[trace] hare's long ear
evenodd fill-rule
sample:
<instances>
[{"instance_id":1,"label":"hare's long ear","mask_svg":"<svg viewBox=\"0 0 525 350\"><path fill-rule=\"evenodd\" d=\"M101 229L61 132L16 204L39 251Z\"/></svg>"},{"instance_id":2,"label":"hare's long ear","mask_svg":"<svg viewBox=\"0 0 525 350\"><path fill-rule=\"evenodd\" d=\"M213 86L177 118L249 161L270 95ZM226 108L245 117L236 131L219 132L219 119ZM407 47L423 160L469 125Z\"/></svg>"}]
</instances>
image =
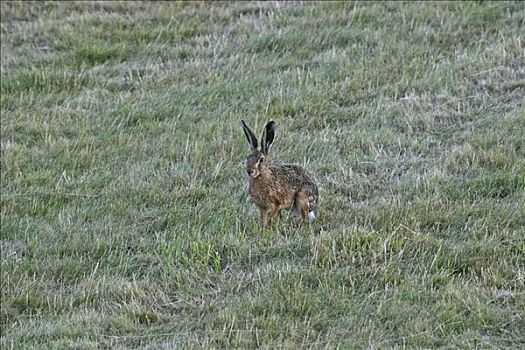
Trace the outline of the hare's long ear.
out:
<instances>
[{"instance_id":1,"label":"hare's long ear","mask_svg":"<svg viewBox=\"0 0 525 350\"><path fill-rule=\"evenodd\" d=\"M244 120L241 120L241 126L243 130L247 140L252 150L257 150L258 144L258 142L256 137L254 134L248 127L245 123Z\"/></svg>"},{"instance_id":2,"label":"hare's long ear","mask_svg":"<svg viewBox=\"0 0 525 350\"><path fill-rule=\"evenodd\" d=\"M276 123L273 121L269 121L271 122L267 123L263 132L261 140L261 151L265 154L267 154L269 149L273 142L275 134L276 127Z\"/></svg>"}]
</instances>

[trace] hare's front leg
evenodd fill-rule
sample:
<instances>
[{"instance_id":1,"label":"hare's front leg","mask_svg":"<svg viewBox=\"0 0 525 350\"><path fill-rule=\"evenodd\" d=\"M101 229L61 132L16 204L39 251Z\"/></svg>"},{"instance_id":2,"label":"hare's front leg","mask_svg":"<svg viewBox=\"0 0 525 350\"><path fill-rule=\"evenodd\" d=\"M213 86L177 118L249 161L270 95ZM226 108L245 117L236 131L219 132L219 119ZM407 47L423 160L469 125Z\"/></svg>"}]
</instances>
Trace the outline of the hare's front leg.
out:
<instances>
[{"instance_id":1,"label":"hare's front leg","mask_svg":"<svg viewBox=\"0 0 525 350\"><path fill-rule=\"evenodd\" d=\"M274 206L271 208L271 212L269 221L271 222L280 212L280 210L278 206Z\"/></svg>"},{"instance_id":2,"label":"hare's front leg","mask_svg":"<svg viewBox=\"0 0 525 350\"><path fill-rule=\"evenodd\" d=\"M269 221L269 215L271 211L271 209L267 208L259 207L259 211L260 215L261 226L264 228L266 227Z\"/></svg>"},{"instance_id":3,"label":"hare's front leg","mask_svg":"<svg viewBox=\"0 0 525 350\"><path fill-rule=\"evenodd\" d=\"M273 207L259 208L261 220L261 224L264 228L265 227L272 221L272 219L276 217L279 212L279 207L275 206L271 206Z\"/></svg>"}]
</instances>

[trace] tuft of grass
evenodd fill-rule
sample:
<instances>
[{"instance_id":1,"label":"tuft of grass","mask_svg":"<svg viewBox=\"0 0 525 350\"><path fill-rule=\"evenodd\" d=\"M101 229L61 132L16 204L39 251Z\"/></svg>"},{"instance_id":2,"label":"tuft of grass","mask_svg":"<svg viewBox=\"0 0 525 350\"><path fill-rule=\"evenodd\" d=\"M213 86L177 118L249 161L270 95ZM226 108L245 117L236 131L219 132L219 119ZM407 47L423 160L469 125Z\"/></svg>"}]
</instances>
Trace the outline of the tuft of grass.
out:
<instances>
[{"instance_id":1,"label":"tuft of grass","mask_svg":"<svg viewBox=\"0 0 525 350\"><path fill-rule=\"evenodd\" d=\"M524 6L519 2L179 2L2 2L1 7L1 110L0 343L2 348L449 348L517 348L525 346L525 115ZM312 225L301 225L287 214L267 229L261 229L242 174L247 145L238 124L244 118L258 130L271 118L279 124L271 160L300 164L314 174L321 188L320 217Z\"/></svg>"}]
</instances>

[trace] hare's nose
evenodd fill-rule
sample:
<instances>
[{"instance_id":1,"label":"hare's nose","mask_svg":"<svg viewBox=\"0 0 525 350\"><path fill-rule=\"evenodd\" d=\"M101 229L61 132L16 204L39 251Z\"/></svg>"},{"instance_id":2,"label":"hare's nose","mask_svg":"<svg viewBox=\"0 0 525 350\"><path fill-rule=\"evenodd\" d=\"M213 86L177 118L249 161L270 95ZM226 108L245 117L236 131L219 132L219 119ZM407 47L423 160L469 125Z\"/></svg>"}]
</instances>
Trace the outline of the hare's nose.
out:
<instances>
[{"instance_id":1,"label":"hare's nose","mask_svg":"<svg viewBox=\"0 0 525 350\"><path fill-rule=\"evenodd\" d=\"M247 170L246 173L250 176L255 172L251 169Z\"/></svg>"}]
</instances>

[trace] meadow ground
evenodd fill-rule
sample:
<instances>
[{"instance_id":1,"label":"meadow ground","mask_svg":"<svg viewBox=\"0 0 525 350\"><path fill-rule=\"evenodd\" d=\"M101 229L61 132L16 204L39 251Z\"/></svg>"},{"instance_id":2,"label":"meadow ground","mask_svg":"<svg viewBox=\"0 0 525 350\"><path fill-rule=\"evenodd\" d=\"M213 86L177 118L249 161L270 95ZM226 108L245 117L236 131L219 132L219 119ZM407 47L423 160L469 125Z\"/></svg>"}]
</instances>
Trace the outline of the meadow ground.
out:
<instances>
[{"instance_id":1,"label":"meadow ground","mask_svg":"<svg viewBox=\"0 0 525 350\"><path fill-rule=\"evenodd\" d=\"M525 348L525 5L521 2L318 2L156 3L132 2L1 2L1 349L14 348L270 348ZM243 164L248 148L239 125L242 118L258 130L271 118L279 124L271 159L304 165L320 183L322 200L319 221L305 226L286 216L264 231L258 225L257 211L247 198Z\"/></svg>"}]
</instances>

